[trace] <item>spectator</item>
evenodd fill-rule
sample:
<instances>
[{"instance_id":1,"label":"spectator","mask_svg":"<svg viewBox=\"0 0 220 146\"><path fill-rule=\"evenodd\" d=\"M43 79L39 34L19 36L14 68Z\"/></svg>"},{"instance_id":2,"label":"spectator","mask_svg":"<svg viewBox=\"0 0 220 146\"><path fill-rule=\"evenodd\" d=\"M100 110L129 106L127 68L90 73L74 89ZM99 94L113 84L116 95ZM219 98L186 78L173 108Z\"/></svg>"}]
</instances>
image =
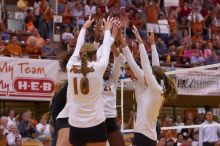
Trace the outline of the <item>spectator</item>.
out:
<instances>
[{"instance_id":1,"label":"spectator","mask_svg":"<svg viewBox=\"0 0 220 146\"><path fill-rule=\"evenodd\" d=\"M62 39L64 43L64 44L68 44L71 39L73 38L73 34L70 32L70 27L66 27L65 31L62 35Z\"/></svg>"},{"instance_id":2,"label":"spectator","mask_svg":"<svg viewBox=\"0 0 220 146\"><path fill-rule=\"evenodd\" d=\"M158 19L160 8L160 0L158 0L157 4L154 0L153 2L153 0L147 1L144 0L145 4L145 9L147 20L147 30L151 29L152 30L154 31L152 32L159 33Z\"/></svg>"},{"instance_id":3,"label":"spectator","mask_svg":"<svg viewBox=\"0 0 220 146\"><path fill-rule=\"evenodd\" d=\"M16 137L15 140L15 146L22 146L22 138L20 137Z\"/></svg>"},{"instance_id":4,"label":"spectator","mask_svg":"<svg viewBox=\"0 0 220 146\"><path fill-rule=\"evenodd\" d=\"M165 146L166 144L166 138L165 137L161 137L157 145L158 146Z\"/></svg>"},{"instance_id":5,"label":"spectator","mask_svg":"<svg viewBox=\"0 0 220 146\"><path fill-rule=\"evenodd\" d=\"M159 55L160 60L161 60L165 61L166 59L166 57L169 53L169 51L166 45L163 40L159 37L158 38L156 44L157 51Z\"/></svg>"},{"instance_id":6,"label":"spectator","mask_svg":"<svg viewBox=\"0 0 220 146\"><path fill-rule=\"evenodd\" d=\"M181 25L185 26L187 23L187 18L191 11L191 9L189 7L189 3L185 2L184 3L181 7L181 9L179 13L179 18L181 22Z\"/></svg>"},{"instance_id":7,"label":"spectator","mask_svg":"<svg viewBox=\"0 0 220 146\"><path fill-rule=\"evenodd\" d=\"M192 146L198 146L199 144L199 133L197 132L196 131L193 135L192 144Z\"/></svg>"},{"instance_id":8,"label":"spectator","mask_svg":"<svg viewBox=\"0 0 220 146\"><path fill-rule=\"evenodd\" d=\"M183 136L189 138L187 137L191 137L192 139L193 135L193 131L194 133L193 128L185 128L181 130L181 132ZM185 125L194 125L193 121L190 119L186 119Z\"/></svg>"},{"instance_id":9,"label":"spectator","mask_svg":"<svg viewBox=\"0 0 220 146\"><path fill-rule=\"evenodd\" d=\"M26 110L28 114L28 120L29 118L31 122L34 127L37 127L35 126L39 123L38 122L34 117L34 115L33 115L31 110L28 109Z\"/></svg>"},{"instance_id":10,"label":"spectator","mask_svg":"<svg viewBox=\"0 0 220 146\"><path fill-rule=\"evenodd\" d=\"M169 15L168 19L168 23L170 27L170 31L172 32L173 30L177 30L177 22L174 12L170 12Z\"/></svg>"},{"instance_id":11,"label":"spectator","mask_svg":"<svg viewBox=\"0 0 220 146\"><path fill-rule=\"evenodd\" d=\"M118 15L120 12L120 7L119 2L115 2L110 9L110 14L109 15L113 17L115 16L119 16Z\"/></svg>"},{"instance_id":12,"label":"spectator","mask_svg":"<svg viewBox=\"0 0 220 146\"><path fill-rule=\"evenodd\" d=\"M5 135L4 134L4 126L0 125L0 146L7 146L7 140Z\"/></svg>"},{"instance_id":13,"label":"spectator","mask_svg":"<svg viewBox=\"0 0 220 146\"><path fill-rule=\"evenodd\" d=\"M176 47L180 46L181 42L180 43L181 39L181 37L178 33L177 30L173 30L173 32L172 30L168 40L168 46L170 47L171 46L175 46Z\"/></svg>"},{"instance_id":14,"label":"spectator","mask_svg":"<svg viewBox=\"0 0 220 146\"><path fill-rule=\"evenodd\" d=\"M75 25L77 28L78 30L80 26L81 27L84 23L84 13L82 4L79 2L77 4L76 2L76 7L73 9L72 14L75 20L76 20Z\"/></svg>"},{"instance_id":15,"label":"spectator","mask_svg":"<svg viewBox=\"0 0 220 146\"><path fill-rule=\"evenodd\" d=\"M199 146L214 146L216 142L217 142L219 138L218 134L220 133L220 127L201 127L199 130ZM206 119L201 125L213 124L217 124L218 123L213 120L213 114L211 110L210 111L206 111L205 117Z\"/></svg>"},{"instance_id":16,"label":"spectator","mask_svg":"<svg viewBox=\"0 0 220 146\"><path fill-rule=\"evenodd\" d=\"M66 1L65 9L64 13L62 13L63 20L63 24L61 24L65 27L64 28L68 27L73 28L72 19L72 13L70 9L67 4L67 3Z\"/></svg>"},{"instance_id":17,"label":"spectator","mask_svg":"<svg viewBox=\"0 0 220 146\"><path fill-rule=\"evenodd\" d=\"M9 110L7 121L7 125L6 128L8 128L8 130L11 125L15 125L16 123L14 115L15 117L15 111L11 109L12 110Z\"/></svg>"},{"instance_id":18,"label":"spectator","mask_svg":"<svg viewBox=\"0 0 220 146\"><path fill-rule=\"evenodd\" d=\"M27 40L26 45L27 43L26 52L26 53L30 55L34 55L41 56L42 52L41 51L42 49L45 44L45 40L41 37L40 36L40 35L37 29L34 29L33 31L33 35L28 37Z\"/></svg>"},{"instance_id":19,"label":"spectator","mask_svg":"<svg viewBox=\"0 0 220 146\"><path fill-rule=\"evenodd\" d=\"M91 15L91 16L95 14L96 12L96 7L93 0L88 0L87 3L84 8L85 16L87 17Z\"/></svg>"},{"instance_id":20,"label":"spectator","mask_svg":"<svg viewBox=\"0 0 220 146\"><path fill-rule=\"evenodd\" d=\"M182 133L178 133L177 135L177 139L174 145L175 146L180 146L181 145L183 141L183 137Z\"/></svg>"},{"instance_id":21,"label":"spectator","mask_svg":"<svg viewBox=\"0 0 220 146\"><path fill-rule=\"evenodd\" d=\"M211 56L212 56L213 45L211 41L208 41L206 47L204 51L204 58L206 59L210 57Z\"/></svg>"},{"instance_id":22,"label":"spectator","mask_svg":"<svg viewBox=\"0 0 220 146\"><path fill-rule=\"evenodd\" d=\"M52 50L53 46L51 46L51 42L50 39L46 39L46 44L42 49L42 54L43 58L47 58L54 57L55 55L53 48ZM50 58L52 59L54 58Z\"/></svg>"},{"instance_id":23,"label":"spectator","mask_svg":"<svg viewBox=\"0 0 220 146\"><path fill-rule=\"evenodd\" d=\"M49 124L48 125L46 119L42 118L41 119L39 124L37 124L36 129L37 134L39 137L43 135L51 136L51 130L52 130Z\"/></svg>"},{"instance_id":24,"label":"spectator","mask_svg":"<svg viewBox=\"0 0 220 146\"><path fill-rule=\"evenodd\" d=\"M204 21L204 18L201 14L199 8L193 8L191 12L188 16L188 20L191 21L195 21L195 17L197 17L199 22Z\"/></svg>"},{"instance_id":25,"label":"spectator","mask_svg":"<svg viewBox=\"0 0 220 146\"><path fill-rule=\"evenodd\" d=\"M199 19L199 16L195 16L195 21L192 17L191 26L193 35L200 36L202 36L204 26L204 22ZM190 15L193 17L194 15L195 14Z\"/></svg>"},{"instance_id":26,"label":"spectator","mask_svg":"<svg viewBox=\"0 0 220 146\"><path fill-rule=\"evenodd\" d=\"M39 25L40 13L40 0L35 0L34 5L34 18L35 16L34 24L36 27L37 29Z\"/></svg>"},{"instance_id":27,"label":"spectator","mask_svg":"<svg viewBox=\"0 0 220 146\"><path fill-rule=\"evenodd\" d=\"M176 118L176 120L174 124L177 126L184 126L184 123L182 121L182 117L179 115L177 115ZM182 129L180 127L178 130L177 128L177 133L180 133Z\"/></svg>"},{"instance_id":28,"label":"spectator","mask_svg":"<svg viewBox=\"0 0 220 146\"><path fill-rule=\"evenodd\" d=\"M26 18L25 19L25 23L27 31L33 31L31 30L35 29L34 22L34 18L33 9L34 8L30 7L27 12Z\"/></svg>"},{"instance_id":29,"label":"spectator","mask_svg":"<svg viewBox=\"0 0 220 146\"><path fill-rule=\"evenodd\" d=\"M167 140L170 139L174 139L176 136L176 130L166 130L164 131L165 137ZM165 121L164 125L165 124L164 126L166 127L175 126L175 124L173 122L173 118L169 117L166 117Z\"/></svg>"},{"instance_id":30,"label":"spectator","mask_svg":"<svg viewBox=\"0 0 220 146\"><path fill-rule=\"evenodd\" d=\"M31 119L28 112L24 112L22 115L22 122L21 120L18 126L18 128L23 139L24 138L29 138L27 139L32 138L30 139L34 138L33 135L34 133L35 135L35 131L36 131L34 126L32 124Z\"/></svg>"},{"instance_id":31,"label":"spectator","mask_svg":"<svg viewBox=\"0 0 220 146\"><path fill-rule=\"evenodd\" d=\"M22 49L18 43L17 37L15 36L14 36L9 44L6 46L7 52L9 52L9 54L13 55L18 56L22 55Z\"/></svg>"},{"instance_id":32,"label":"spectator","mask_svg":"<svg viewBox=\"0 0 220 146\"><path fill-rule=\"evenodd\" d=\"M187 29L184 29L183 32L183 38L181 40L181 45L183 46L187 44L192 45L192 41L190 35L189 37L189 33Z\"/></svg>"},{"instance_id":33,"label":"spectator","mask_svg":"<svg viewBox=\"0 0 220 146\"><path fill-rule=\"evenodd\" d=\"M195 52L194 48L193 50L190 44L186 43L184 46L184 59L183 57L184 61L182 62L188 62L189 63L191 58L194 54L194 50Z\"/></svg>"},{"instance_id":34,"label":"spectator","mask_svg":"<svg viewBox=\"0 0 220 146\"><path fill-rule=\"evenodd\" d=\"M201 49L201 45L198 41L195 45L195 50L190 62L191 62L192 65L199 65L203 64L205 60L203 55L203 51Z\"/></svg>"},{"instance_id":35,"label":"spectator","mask_svg":"<svg viewBox=\"0 0 220 146\"><path fill-rule=\"evenodd\" d=\"M50 6L47 6L43 14L43 19L42 23L43 25L42 29L43 28L40 32L42 33L41 36L45 39L50 38L52 37L53 25L53 15L54 15L52 10Z\"/></svg>"},{"instance_id":36,"label":"spectator","mask_svg":"<svg viewBox=\"0 0 220 146\"><path fill-rule=\"evenodd\" d=\"M18 130L17 125L13 124L15 125L11 125L10 128L9 132L10 132L7 136L7 144L10 146L14 146L15 144L15 140L17 137L21 137L21 135L20 135Z\"/></svg>"}]
</instances>

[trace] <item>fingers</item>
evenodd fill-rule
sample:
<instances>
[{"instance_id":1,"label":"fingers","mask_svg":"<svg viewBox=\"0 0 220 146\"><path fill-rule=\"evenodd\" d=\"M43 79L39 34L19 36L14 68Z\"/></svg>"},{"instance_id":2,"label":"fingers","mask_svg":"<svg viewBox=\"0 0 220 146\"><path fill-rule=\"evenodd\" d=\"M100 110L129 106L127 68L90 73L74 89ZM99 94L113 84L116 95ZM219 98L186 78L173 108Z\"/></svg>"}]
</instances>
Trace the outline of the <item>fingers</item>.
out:
<instances>
[{"instance_id":1,"label":"fingers","mask_svg":"<svg viewBox=\"0 0 220 146\"><path fill-rule=\"evenodd\" d=\"M136 27L136 26L133 25L133 27L132 31L135 35L140 33L138 31Z\"/></svg>"}]
</instances>

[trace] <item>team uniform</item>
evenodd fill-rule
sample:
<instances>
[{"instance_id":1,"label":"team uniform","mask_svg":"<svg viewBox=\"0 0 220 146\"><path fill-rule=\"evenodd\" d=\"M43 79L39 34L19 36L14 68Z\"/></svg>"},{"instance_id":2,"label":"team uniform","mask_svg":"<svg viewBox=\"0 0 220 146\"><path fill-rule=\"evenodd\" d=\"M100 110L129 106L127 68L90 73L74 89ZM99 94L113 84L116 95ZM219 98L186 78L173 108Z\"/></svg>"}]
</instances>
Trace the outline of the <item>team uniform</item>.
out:
<instances>
[{"instance_id":1,"label":"team uniform","mask_svg":"<svg viewBox=\"0 0 220 146\"><path fill-rule=\"evenodd\" d=\"M105 121L104 106L103 108L102 93L101 95L103 84L103 75L108 64L111 46L114 40L111 36L110 30L105 30L103 44L105 48L105 53L103 53L101 58L97 61L88 62L87 67L87 77L89 81L89 93L85 95L81 93L80 86L80 81L83 76L81 72L81 62L79 54L81 48L84 43L85 34L87 29L82 28L79 35L74 53L73 54L67 64L68 89L67 97L70 101L69 111L68 116L69 114L70 134L70 143L76 146L80 146L86 143L91 142L103 142L107 141L107 136L106 127L104 121Z\"/></svg>"},{"instance_id":2,"label":"team uniform","mask_svg":"<svg viewBox=\"0 0 220 146\"><path fill-rule=\"evenodd\" d=\"M163 92L162 88L157 82L157 81L152 72L152 69L144 46L143 43L139 45L141 59L141 63L143 70L137 65L128 47L123 48L123 54L125 57L127 61L137 80L134 81L134 88L137 105L137 113L136 120L134 128L135 133L134 134L134 141L136 146L141 146L145 145L150 146L156 146L157 137L156 128L157 118L159 114L159 111L161 107L163 102L163 98L162 94ZM159 63L158 55L156 50L156 46L152 44L151 49L152 47L152 54L153 64L158 65Z\"/></svg>"},{"instance_id":3,"label":"team uniform","mask_svg":"<svg viewBox=\"0 0 220 146\"><path fill-rule=\"evenodd\" d=\"M110 77L108 80L104 81L103 86L102 97L103 95L104 110L106 118L106 125L108 134L118 129L116 122L117 111L116 106L116 96L117 84L120 74L120 68L126 61L123 55L121 53L118 57L114 57L114 63L112 72Z\"/></svg>"}]
</instances>

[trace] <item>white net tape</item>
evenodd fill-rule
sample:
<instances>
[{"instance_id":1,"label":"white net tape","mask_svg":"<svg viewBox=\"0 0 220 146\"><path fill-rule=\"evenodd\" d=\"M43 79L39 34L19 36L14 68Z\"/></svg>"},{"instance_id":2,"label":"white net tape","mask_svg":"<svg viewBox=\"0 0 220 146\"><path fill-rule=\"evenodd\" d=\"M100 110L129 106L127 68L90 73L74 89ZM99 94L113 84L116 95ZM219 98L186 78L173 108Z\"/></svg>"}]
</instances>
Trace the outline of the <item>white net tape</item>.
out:
<instances>
[{"instance_id":1,"label":"white net tape","mask_svg":"<svg viewBox=\"0 0 220 146\"><path fill-rule=\"evenodd\" d=\"M177 126L165 127L161 127L161 130L170 130L183 129L187 129L192 128L192 129L196 128L200 128L213 127L220 127L220 124L209 124L207 125L193 125L181 126ZM134 131L134 129L124 129L120 131L123 133L133 133Z\"/></svg>"}]
</instances>

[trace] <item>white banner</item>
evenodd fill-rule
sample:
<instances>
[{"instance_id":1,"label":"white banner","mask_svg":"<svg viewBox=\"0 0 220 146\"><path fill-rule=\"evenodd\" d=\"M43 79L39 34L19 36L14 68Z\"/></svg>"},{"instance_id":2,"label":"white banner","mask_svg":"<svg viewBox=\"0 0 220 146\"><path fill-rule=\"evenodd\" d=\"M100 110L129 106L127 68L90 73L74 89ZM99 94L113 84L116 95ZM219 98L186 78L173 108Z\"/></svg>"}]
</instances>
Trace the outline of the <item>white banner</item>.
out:
<instances>
[{"instance_id":1,"label":"white banner","mask_svg":"<svg viewBox=\"0 0 220 146\"><path fill-rule=\"evenodd\" d=\"M0 99L14 100L32 100L45 101L49 101L54 93L55 85L57 81L58 75L59 66L59 62L55 60L32 59L20 58L0 57Z\"/></svg>"},{"instance_id":2,"label":"white banner","mask_svg":"<svg viewBox=\"0 0 220 146\"><path fill-rule=\"evenodd\" d=\"M164 6L167 7L175 6L179 6L179 0L164 0Z\"/></svg>"},{"instance_id":3,"label":"white banner","mask_svg":"<svg viewBox=\"0 0 220 146\"><path fill-rule=\"evenodd\" d=\"M180 73L176 74L178 93L178 94L185 95L189 95L214 96L219 96L220 94L220 71L218 70L203 70L199 71L196 71L184 73Z\"/></svg>"}]
</instances>

